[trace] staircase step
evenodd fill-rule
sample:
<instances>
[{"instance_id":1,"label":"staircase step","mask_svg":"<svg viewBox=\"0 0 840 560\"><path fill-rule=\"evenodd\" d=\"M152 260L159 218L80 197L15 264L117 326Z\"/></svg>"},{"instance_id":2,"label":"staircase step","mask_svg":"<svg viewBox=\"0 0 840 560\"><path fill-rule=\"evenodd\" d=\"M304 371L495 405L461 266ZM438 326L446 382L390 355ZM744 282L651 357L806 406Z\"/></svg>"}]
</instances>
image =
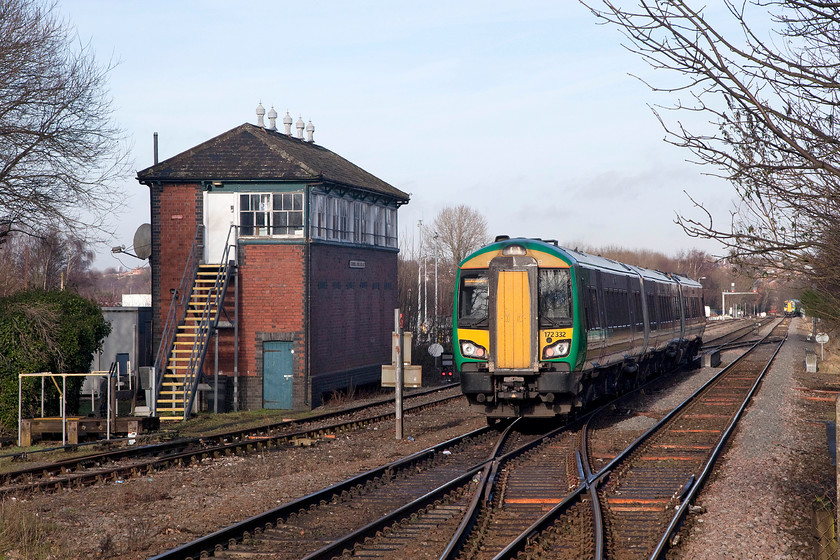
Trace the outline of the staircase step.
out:
<instances>
[{"instance_id":1,"label":"staircase step","mask_svg":"<svg viewBox=\"0 0 840 560\"><path fill-rule=\"evenodd\" d=\"M206 263L199 266L194 278L189 298L185 307L185 318L177 328L166 372L161 383L157 401L160 405L157 412L161 421L183 421L185 399L185 391L189 391L195 381L195 375L189 375L189 367L195 356L194 350L203 352L206 347L209 332L217 321L217 316L224 305L222 290L227 279L231 277L231 270L227 263Z\"/></svg>"}]
</instances>

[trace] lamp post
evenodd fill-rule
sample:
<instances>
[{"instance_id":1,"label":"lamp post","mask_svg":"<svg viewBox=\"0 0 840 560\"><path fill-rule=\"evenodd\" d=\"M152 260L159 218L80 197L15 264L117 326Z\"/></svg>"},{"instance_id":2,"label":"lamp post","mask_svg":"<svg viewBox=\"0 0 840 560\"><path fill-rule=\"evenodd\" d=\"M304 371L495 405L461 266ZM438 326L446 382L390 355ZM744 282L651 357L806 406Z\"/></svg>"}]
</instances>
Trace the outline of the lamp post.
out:
<instances>
[{"instance_id":1,"label":"lamp post","mask_svg":"<svg viewBox=\"0 0 840 560\"><path fill-rule=\"evenodd\" d=\"M418 220L419 244L419 251L417 260L418 268L418 287L417 298L418 302L417 315L417 332L419 337L421 330L422 321L421 320L421 271L422 273L421 267L420 256L422 253L422 220Z\"/></svg>"},{"instance_id":2,"label":"lamp post","mask_svg":"<svg viewBox=\"0 0 840 560\"><path fill-rule=\"evenodd\" d=\"M438 257L439 247L438 242L439 236L438 232L434 232L435 254L434 281L434 322L435 342L437 342L438 314Z\"/></svg>"}]
</instances>

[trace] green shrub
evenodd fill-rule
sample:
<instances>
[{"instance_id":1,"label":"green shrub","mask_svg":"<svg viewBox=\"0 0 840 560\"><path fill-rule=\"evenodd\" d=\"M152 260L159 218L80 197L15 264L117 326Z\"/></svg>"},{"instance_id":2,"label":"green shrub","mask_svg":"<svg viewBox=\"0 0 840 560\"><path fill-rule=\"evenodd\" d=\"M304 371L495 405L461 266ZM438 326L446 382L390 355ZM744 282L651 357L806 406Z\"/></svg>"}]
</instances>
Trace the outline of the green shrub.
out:
<instances>
[{"instance_id":1,"label":"green shrub","mask_svg":"<svg viewBox=\"0 0 840 560\"><path fill-rule=\"evenodd\" d=\"M60 373L83 373L88 371L94 353L100 349L103 341L110 331L110 324L106 322L98 305L69 291L25 291L0 299L0 426L10 433L16 433L18 410L18 374L23 373L47 372ZM41 382L37 379L28 379L23 385L23 413L25 417L33 416L36 410L40 412ZM78 411L80 378L68 378L67 389L68 413ZM46 414L57 414L58 390L48 379L45 386L51 407Z\"/></svg>"}]
</instances>

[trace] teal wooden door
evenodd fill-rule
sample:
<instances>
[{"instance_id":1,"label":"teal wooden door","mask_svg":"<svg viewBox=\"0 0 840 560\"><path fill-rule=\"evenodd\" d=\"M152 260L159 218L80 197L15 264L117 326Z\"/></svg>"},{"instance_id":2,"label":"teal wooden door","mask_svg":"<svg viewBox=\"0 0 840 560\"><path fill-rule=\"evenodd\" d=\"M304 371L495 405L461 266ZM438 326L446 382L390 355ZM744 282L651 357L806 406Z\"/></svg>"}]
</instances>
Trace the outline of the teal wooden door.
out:
<instances>
[{"instance_id":1,"label":"teal wooden door","mask_svg":"<svg viewBox=\"0 0 840 560\"><path fill-rule=\"evenodd\" d=\"M269 341L263 343L263 406L267 409L293 409L292 383L293 379L293 351L292 342Z\"/></svg>"}]
</instances>

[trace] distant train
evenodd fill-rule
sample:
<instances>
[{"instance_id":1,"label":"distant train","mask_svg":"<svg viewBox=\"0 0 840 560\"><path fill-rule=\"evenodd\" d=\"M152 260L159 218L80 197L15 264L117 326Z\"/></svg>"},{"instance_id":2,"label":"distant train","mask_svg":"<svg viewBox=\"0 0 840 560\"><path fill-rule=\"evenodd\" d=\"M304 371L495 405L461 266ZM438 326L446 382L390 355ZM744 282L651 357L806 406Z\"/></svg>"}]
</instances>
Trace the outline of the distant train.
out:
<instances>
[{"instance_id":1,"label":"distant train","mask_svg":"<svg viewBox=\"0 0 840 560\"><path fill-rule=\"evenodd\" d=\"M799 300L791 299L784 302L783 312L785 317L792 317L801 315L801 309Z\"/></svg>"},{"instance_id":2,"label":"distant train","mask_svg":"<svg viewBox=\"0 0 840 560\"><path fill-rule=\"evenodd\" d=\"M603 396L621 393L649 377L677 365L683 357L693 359L701 347L705 324L702 285L686 277L640 268L605 258L559 247L555 241L499 236L495 242L472 253L458 265L453 316L453 350L464 393L471 406L485 413L490 424L501 418L524 417L546 417L566 414Z\"/></svg>"}]
</instances>

